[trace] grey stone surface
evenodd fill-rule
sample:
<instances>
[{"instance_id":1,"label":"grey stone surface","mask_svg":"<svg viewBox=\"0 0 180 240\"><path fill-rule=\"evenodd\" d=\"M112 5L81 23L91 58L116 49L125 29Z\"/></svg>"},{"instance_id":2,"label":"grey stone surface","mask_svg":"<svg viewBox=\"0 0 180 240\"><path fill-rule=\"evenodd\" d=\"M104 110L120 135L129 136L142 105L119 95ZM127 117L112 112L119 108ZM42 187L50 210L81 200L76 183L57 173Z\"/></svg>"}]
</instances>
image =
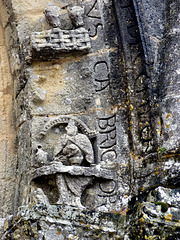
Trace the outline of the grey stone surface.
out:
<instances>
[{"instance_id":1,"label":"grey stone surface","mask_svg":"<svg viewBox=\"0 0 180 240\"><path fill-rule=\"evenodd\" d=\"M128 228L131 229L129 235L130 239L149 239L153 238L158 239L178 239L180 235L179 226L180 211L178 201L179 203L179 189L171 189L159 187L154 190L153 189L147 199L147 202L143 202L143 203L136 206L136 216L131 219L129 223L130 224Z\"/></svg>"},{"instance_id":2,"label":"grey stone surface","mask_svg":"<svg viewBox=\"0 0 180 240\"><path fill-rule=\"evenodd\" d=\"M44 12L46 19L51 26L54 27L61 27L61 9L59 7L55 6L51 5L53 6L48 6L50 7L46 8Z\"/></svg>"},{"instance_id":3,"label":"grey stone surface","mask_svg":"<svg viewBox=\"0 0 180 240\"><path fill-rule=\"evenodd\" d=\"M82 27L84 24L83 16L84 14L84 8L79 6L73 6L75 7L68 8L69 15L75 27Z\"/></svg>"},{"instance_id":4,"label":"grey stone surface","mask_svg":"<svg viewBox=\"0 0 180 240\"><path fill-rule=\"evenodd\" d=\"M179 53L180 40L179 39L179 31L176 30L180 28L180 21L179 14L180 8L179 4L175 1L167 1L166 24L166 34L163 41L161 46L162 48L162 52L161 56L166 60L161 64L162 75L160 77L160 81L162 81L162 84L160 88L160 111L164 136L161 139L162 146L169 152L179 152L180 141L179 136L179 123L180 115L179 117L180 109L179 98L180 94L179 90L180 78L179 70L180 66L178 60L180 56Z\"/></svg>"},{"instance_id":5,"label":"grey stone surface","mask_svg":"<svg viewBox=\"0 0 180 240\"><path fill-rule=\"evenodd\" d=\"M156 67L157 62L159 45L164 36L165 28L165 23L164 25L166 14L166 2L165 0L161 0L157 2L156 0L148 1L150 0L133 0L137 16L140 32L145 53L146 61L149 63L154 64L154 67Z\"/></svg>"},{"instance_id":6,"label":"grey stone surface","mask_svg":"<svg viewBox=\"0 0 180 240\"><path fill-rule=\"evenodd\" d=\"M179 3L174 0L163 1L133 0L85 0L81 1L65 0L56 1L48 5L49 1L43 1L34 19L28 22L26 14L29 10L23 11L24 2L17 0L9 0L3 5L13 12L4 31L10 29L8 46L10 62L16 93L15 106L17 137L17 147L16 186L13 215L5 222L3 239L103 239L143 239L162 239L166 240L179 238L179 197L180 178L179 145ZM18 17L20 13L25 15Z\"/></svg>"},{"instance_id":7,"label":"grey stone surface","mask_svg":"<svg viewBox=\"0 0 180 240\"><path fill-rule=\"evenodd\" d=\"M49 237L53 237L53 239L72 239L76 239L77 235L81 239L102 239L107 238L117 239L117 238L121 239L123 235L123 232L119 231L120 226L122 226L124 222L124 217L117 213L108 213L89 211L76 208L69 206L56 205L52 206L47 205L40 203L34 203L36 204L19 209L18 215L19 219L12 222L10 227L12 227L14 223L15 232L7 231L6 237L17 239L20 237L29 237L29 236L25 229L29 228L28 229L29 233L31 233L31 237L35 239L49 239ZM38 221L38 226L31 223L34 221ZM18 229L20 230L18 233Z\"/></svg>"},{"instance_id":8,"label":"grey stone surface","mask_svg":"<svg viewBox=\"0 0 180 240\"><path fill-rule=\"evenodd\" d=\"M149 201L154 202L163 202L169 205L169 206L180 207L180 189L173 189L161 187L159 187L154 190L150 192Z\"/></svg>"}]
</instances>

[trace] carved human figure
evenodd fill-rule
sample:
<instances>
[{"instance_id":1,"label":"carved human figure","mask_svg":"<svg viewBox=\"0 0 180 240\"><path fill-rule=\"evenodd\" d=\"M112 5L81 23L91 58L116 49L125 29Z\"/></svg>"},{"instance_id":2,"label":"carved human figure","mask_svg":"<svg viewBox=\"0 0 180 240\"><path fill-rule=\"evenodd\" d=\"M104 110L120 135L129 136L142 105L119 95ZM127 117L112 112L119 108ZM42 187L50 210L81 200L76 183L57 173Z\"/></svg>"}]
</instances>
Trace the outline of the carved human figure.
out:
<instances>
[{"instance_id":1,"label":"carved human figure","mask_svg":"<svg viewBox=\"0 0 180 240\"><path fill-rule=\"evenodd\" d=\"M94 157L92 145L88 137L84 134L79 133L74 121L70 121L65 129L67 133L62 136L59 140L56 147L55 146L54 153L55 159L56 161L60 161L66 165L81 165L83 161L85 161L90 164L90 165L94 163Z\"/></svg>"},{"instance_id":2,"label":"carved human figure","mask_svg":"<svg viewBox=\"0 0 180 240\"><path fill-rule=\"evenodd\" d=\"M59 140L54 150L55 161L59 161L66 165L72 165L79 166L85 161L91 165L94 163L94 157L92 145L88 137L84 134L78 133L78 129L73 120L71 120L65 129L67 133L62 136ZM57 204L65 204L82 207L81 202L81 197L82 193L91 181L93 177L74 176L67 174L56 174L56 182L58 187L59 193L59 199Z\"/></svg>"}]
</instances>

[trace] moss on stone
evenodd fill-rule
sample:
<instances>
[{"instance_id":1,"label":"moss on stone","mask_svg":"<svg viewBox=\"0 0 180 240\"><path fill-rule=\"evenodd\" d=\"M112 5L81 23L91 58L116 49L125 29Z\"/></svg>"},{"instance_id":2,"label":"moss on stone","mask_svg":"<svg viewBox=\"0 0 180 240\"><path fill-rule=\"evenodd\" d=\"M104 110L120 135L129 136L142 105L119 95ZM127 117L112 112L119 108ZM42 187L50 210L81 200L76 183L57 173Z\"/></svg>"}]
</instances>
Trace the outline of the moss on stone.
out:
<instances>
[{"instance_id":1,"label":"moss on stone","mask_svg":"<svg viewBox=\"0 0 180 240\"><path fill-rule=\"evenodd\" d=\"M167 211L169 206L167 203L161 202L152 202L156 205L160 205L161 206L161 210L163 213Z\"/></svg>"}]
</instances>

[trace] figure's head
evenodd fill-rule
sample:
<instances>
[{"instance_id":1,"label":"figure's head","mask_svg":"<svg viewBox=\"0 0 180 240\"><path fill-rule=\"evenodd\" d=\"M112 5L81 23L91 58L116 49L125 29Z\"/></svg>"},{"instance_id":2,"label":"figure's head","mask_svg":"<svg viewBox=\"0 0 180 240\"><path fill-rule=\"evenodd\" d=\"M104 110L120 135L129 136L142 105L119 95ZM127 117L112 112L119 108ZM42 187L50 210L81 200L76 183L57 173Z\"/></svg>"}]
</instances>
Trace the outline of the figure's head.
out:
<instances>
[{"instance_id":1,"label":"figure's head","mask_svg":"<svg viewBox=\"0 0 180 240\"><path fill-rule=\"evenodd\" d=\"M78 130L77 126L76 126L74 121L72 120L70 120L68 124L65 129L66 129L68 135L75 136L77 134Z\"/></svg>"},{"instance_id":2,"label":"figure's head","mask_svg":"<svg viewBox=\"0 0 180 240\"><path fill-rule=\"evenodd\" d=\"M71 19L74 26L77 27L82 27L84 24L83 16L84 14L84 8L79 6L73 6L75 7L68 8L69 15Z\"/></svg>"},{"instance_id":3,"label":"figure's head","mask_svg":"<svg viewBox=\"0 0 180 240\"><path fill-rule=\"evenodd\" d=\"M44 12L47 22L53 27L60 27L61 25L61 9L59 7L52 5L51 5L47 7Z\"/></svg>"}]
</instances>

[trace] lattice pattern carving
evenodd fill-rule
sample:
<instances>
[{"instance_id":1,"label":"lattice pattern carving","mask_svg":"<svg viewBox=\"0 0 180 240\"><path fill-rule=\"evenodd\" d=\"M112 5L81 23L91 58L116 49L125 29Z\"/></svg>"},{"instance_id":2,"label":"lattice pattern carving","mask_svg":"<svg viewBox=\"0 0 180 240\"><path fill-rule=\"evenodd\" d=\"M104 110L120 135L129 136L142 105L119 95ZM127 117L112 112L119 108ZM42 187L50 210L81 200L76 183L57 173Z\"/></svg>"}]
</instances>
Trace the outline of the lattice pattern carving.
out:
<instances>
[{"instance_id":1,"label":"lattice pattern carving","mask_svg":"<svg viewBox=\"0 0 180 240\"><path fill-rule=\"evenodd\" d=\"M53 28L53 29L42 31L44 32L34 32L31 37L31 41L32 49L39 52L47 50L54 50L58 52L67 52L76 50L77 51L85 51L85 52L89 50L91 46L90 41L89 35L88 31L84 28L80 28L73 30L62 30L59 28Z\"/></svg>"}]
</instances>

